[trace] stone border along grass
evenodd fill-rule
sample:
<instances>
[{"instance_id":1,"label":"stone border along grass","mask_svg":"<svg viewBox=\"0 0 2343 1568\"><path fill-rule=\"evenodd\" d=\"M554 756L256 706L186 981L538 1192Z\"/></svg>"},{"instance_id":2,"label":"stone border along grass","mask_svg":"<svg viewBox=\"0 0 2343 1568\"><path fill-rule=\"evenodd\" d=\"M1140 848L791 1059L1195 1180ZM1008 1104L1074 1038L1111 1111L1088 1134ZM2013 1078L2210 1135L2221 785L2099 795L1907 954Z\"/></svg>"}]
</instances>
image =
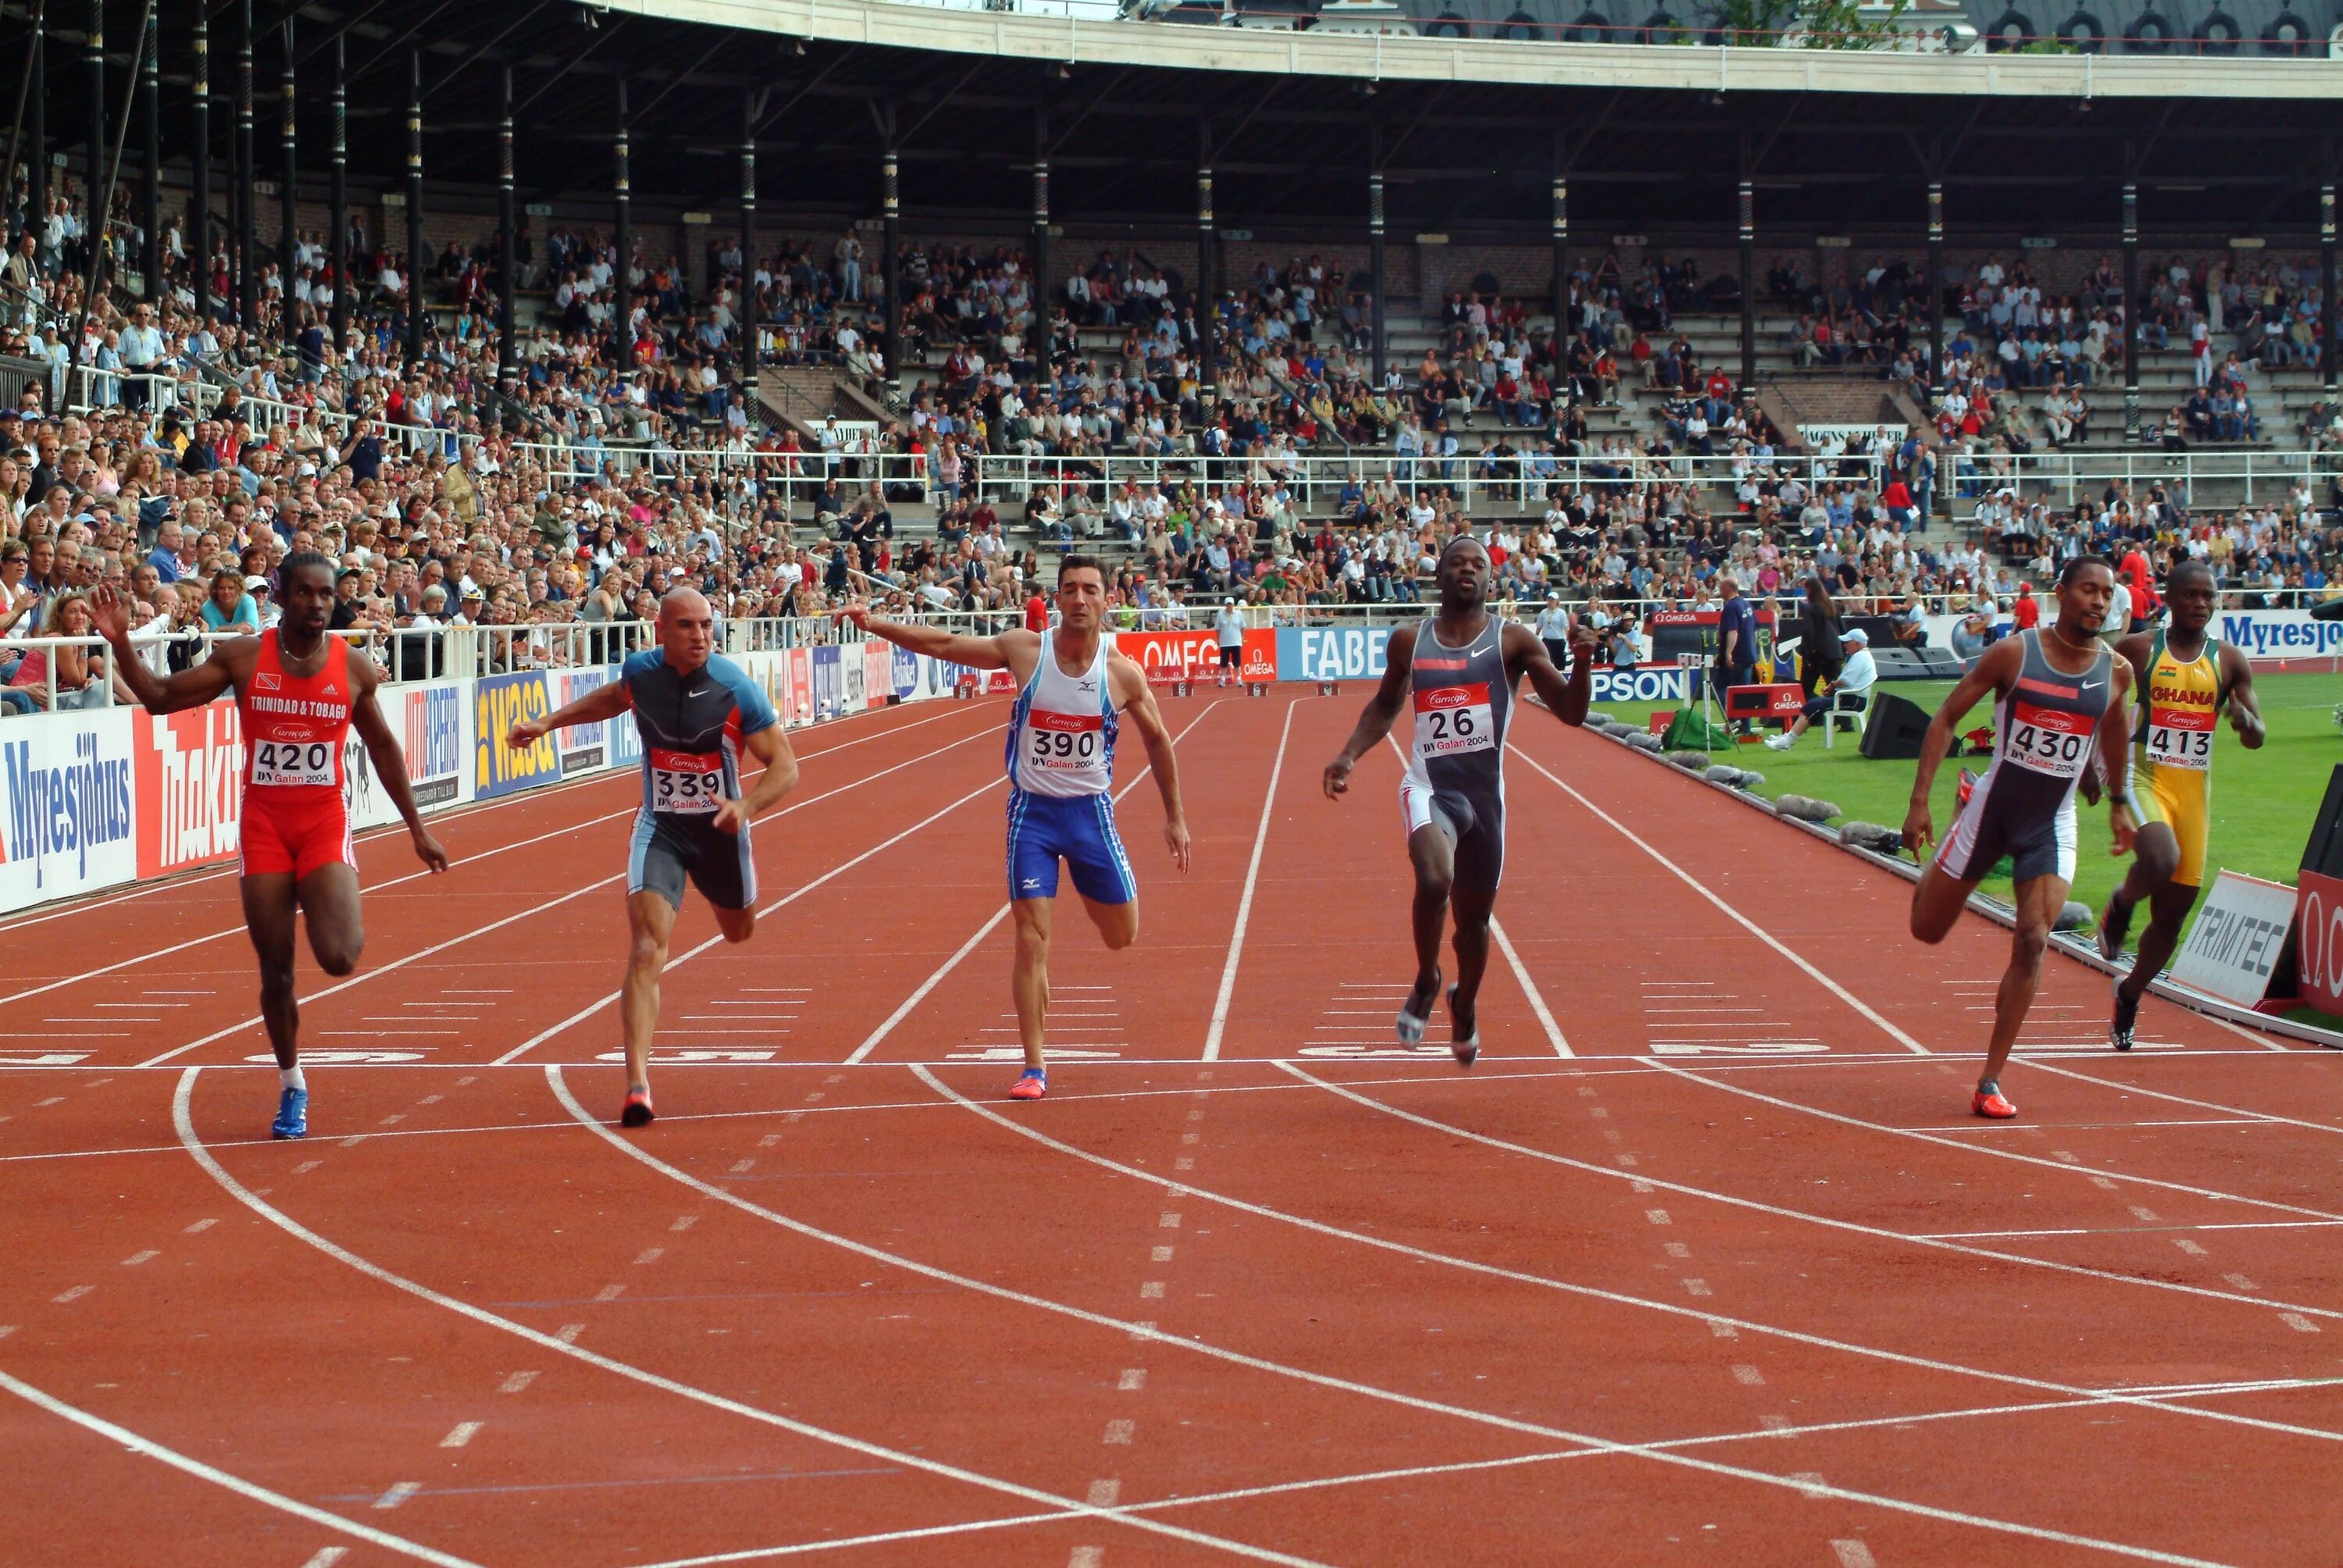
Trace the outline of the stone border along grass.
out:
<instances>
[{"instance_id":1,"label":"stone border along grass","mask_svg":"<svg viewBox=\"0 0 2343 1568\"><path fill-rule=\"evenodd\" d=\"M1597 727L1602 715L1590 713L1585 729L1688 780L1717 791L1778 821L1791 825L1863 860L1916 883L1920 872L1916 864L1865 849L1843 838L1843 831L1778 811L1773 800L1669 760L1667 754L1654 749L1632 744L1626 737L1645 733L1614 719L1609 727ZM2158 997L2218 1021L2343 1050L2343 1033L2255 1011L2175 981L2167 974L2151 981L2148 989ZM2100 955L2094 941L2058 931L2050 938L2050 949L2111 977L2126 973L2130 966L2111 964ZM1968 908L2006 928L2014 925L2013 907L1980 892L1970 896ZM1734 769L1738 773L1756 770Z\"/></svg>"}]
</instances>

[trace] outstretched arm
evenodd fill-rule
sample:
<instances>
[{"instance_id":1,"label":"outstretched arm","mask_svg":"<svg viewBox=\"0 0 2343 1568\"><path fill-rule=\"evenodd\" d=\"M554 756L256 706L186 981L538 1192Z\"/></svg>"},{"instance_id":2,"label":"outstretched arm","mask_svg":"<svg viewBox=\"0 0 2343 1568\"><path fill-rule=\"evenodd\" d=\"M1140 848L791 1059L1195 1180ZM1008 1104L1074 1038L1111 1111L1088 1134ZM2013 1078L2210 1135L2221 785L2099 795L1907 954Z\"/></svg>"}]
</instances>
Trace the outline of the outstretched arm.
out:
<instances>
[{"instance_id":1,"label":"outstretched arm","mask_svg":"<svg viewBox=\"0 0 2343 1568\"><path fill-rule=\"evenodd\" d=\"M1934 839L1929 800L1937 771L1952 746L1960 721L1979 700L2016 680L2024 660L2023 639L2011 638L1994 644L1959 681L1936 711L1924 738L1901 843L1917 858Z\"/></svg>"},{"instance_id":2,"label":"outstretched arm","mask_svg":"<svg viewBox=\"0 0 2343 1568\"><path fill-rule=\"evenodd\" d=\"M2132 667L2126 659L2117 658L2112 665L2109 703L2097 729L2098 764L2106 779L2125 781L2128 779L2130 734L2128 696L2135 685ZM2111 788L2110 822L2113 834L2112 854L2120 856L2130 852L2137 822L2127 795L2120 783Z\"/></svg>"},{"instance_id":3,"label":"outstretched arm","mask_svg":"<svg viewBox=\"0 0 2343 1568\"><path fill-rule=\"evenodd\" d=\"M571 726L615 718L631 709L630 691L624 680L612 679L540 719L518 720L508 730L506 743L509 749L519 750L530 746L548 734Z\"/></svg>"},{"instance_id":4,"label":"outstretched arm","mask_svg":"<svg viewBox=\"0 0 2343 1568\"><path fill-rule=\"evenodd\" d=\"M113 648L115 671L130 692L149 713L162 715L201 707L233 689L237 673L249 670L256 642L244 638L218 646L208 658L186 670L158 678L136 653L129 641L128 601L112 588L101 586L90 595L95 628Z\"/></svg>"},{"instance_id":5,"label":"outstretched arm","mask_svg":"<svg viewBox=\"0 0 2343 1568\"><path fill-rule=\"evenodd\" d=\"M1508 670L1518 676L1525 676L1541 702L1566 725L1583 725L1591 699L1592 671L1595 644L1593 631L1574 618L1569 638L1574 668L1567 680L1554 665L1543 641L1523 627L1507 622L1503 634Z\"/></svg>"},{"instance_id":6,"label":"outstretched arm","mask_svg":"<svg viewBox=\"0 0 2343 1568\"><path fill-rule=\"evenodd\" d=\"M993 669L1015 668L1010 649L1014 641L1021 639L1038 651L1039 635L1022 630L1007 631L990 638L970 637L939 628L888 620L870 614L865 606L850 606L833 612L833 622L850 622L872 635L912 651L970 668Z\"/></svg>"},{"instance_id":7,"label":"outstretched arm","mask_svg":"<svg viewBox=\"0 0 2343 1568\"><path fill-rule=\"evenodd\" d=\"M2232 727L2247 749L2259 749L2266 739L2266 727L2259 712L2249 658L2236 647L2225 643L2220 646L2219 661Z\"/></svg>"},{"instance_id":8,"label":"outstretched arm","mask_svg":"<svg viewBox=\"0 0 2343 1568\"><path fill-rule=\"evenodd\" d=\"M414 799L402 748L380 712L375 697L380 678L370 664L356 658L350 662L354 688L351 720L367 749L376 777L387 792L408 829L417 855L434 874L446 871L449 857L425 826Z\"/></svg>"},{"instance_id":9,"label":"outstretched arm","mask_svg":"<svg viewBox=\"0 0 2343 1568\"><path fill-rule=\"evenodd\" d=\"M1358 759L1381 741L1390 731L1400 712L1407 689L1416 628L1404 627L1393 630L1386 648L1386 668L1377 689L1363 707L1355 729L1340 753L1324 769L1321 784L1328 799L1338 799L1347 791L1349 777Z\"/></svg>"},{"instance_id":10,"label":"outstretched arm","mask_svg":"<svg viewBox=\"0 0 2343 1568\"><path fill-rule=\"evenodd\" d=\"M1178 868L1184 874L1190 868L1191 844L1177 774L1176 756L1172 741L1142 669L1133 661L1117 654L1110 660L1111 678L1124 701L1123 714L1138 728L1165 811L1165 840Z\"/></svg>"}]
</instances>

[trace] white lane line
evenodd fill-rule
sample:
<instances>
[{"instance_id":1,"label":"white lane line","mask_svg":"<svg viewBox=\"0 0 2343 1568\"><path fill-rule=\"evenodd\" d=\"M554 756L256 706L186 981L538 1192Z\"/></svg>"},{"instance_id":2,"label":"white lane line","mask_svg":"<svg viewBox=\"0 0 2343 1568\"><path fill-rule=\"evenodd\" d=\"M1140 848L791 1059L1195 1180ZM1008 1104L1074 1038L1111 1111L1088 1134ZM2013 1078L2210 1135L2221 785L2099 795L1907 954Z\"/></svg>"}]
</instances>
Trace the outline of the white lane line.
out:
<instances>
[{"instance_id":1,"label":"white lane line","mask_svg":"<svg viewBox=\"0 0 2343 1568\"><path fill-rule=\"evenodd\" d=\"M305 1005L395 971L448 949L467 944L484 935L527 920L625 879L623 870L456 937L360 973L299 1000ZM767 819L774 819L835 796L858 789L862 785L981 738L981 732L948 743L860 779L784 806ZM158 1067L186 1053L261 1024L261 1017L256 1015L138 1064L143 1067Z\"/></svg>"},{"instance_id":2,"label":"white lane line","mask_svg":"<svg viewBox=\"0 0 2343 1568\"><path fill-rule=\"evenodd\" d=\"M257 1503L400 1554L445 1568L479 1568L473 1563L300 1502L159 1444L134 1432L64 1402L4 1372L0 1372L0 1388L56 1416L78 1425L133 1452L156 1461Z\"/></svg>"},{"instance_id":3,"label":"white lane line","mask_svg":"<svg viewBox=\"0 0 2343 1568\"><path fill-rule=\"evenodd\" d=\"M1775 1097L1745 1086L1715 1081L1685 1068L1663 1061L1656 1064L1672 1076L1786 1110L1855 1128L1912 1140L1972 1154L1987 1156L2088 1177L2100 1183L2125 1182L2323 1221L2343 1221L2342 1214L2186 1183L2088 1166L2071 1161L2029 1155L2017 1151L1969 1142L1924 1131L1873 1121Z\"/></svg>"},{"instance_id":4,"label":"white lane line","mask_svg":"<svg viewBox=\"0 0 2343 1568\"><path fill-rule=\"evenodd\" d=\"M1376 1251L1543 1290L1704 1322L1724 1338L1742 1331L1884 1362L2107 1403L2128 1404L2342 1443L2343 1432L2212 1412L2136 1397L2122 1390L2098 1390L1975 1367L1795 1330L1434 1251L1177 1181L1073 1145L995 1111L949 1087L924 1067L912 1066L913 1073L942 1098L1015 1134L1081 1161L1148 1184L1172 1196L1186 1196ZM1161 1335L1162 1342L1224 1358L1236 1355L1196 1341ZM1510 1419L1433 1404L1440 1412L1503 1424ZM1592 1442L1605 1442L1517 1423L1515 1429ZM649 1163L659 1162L605 1130L607 1140ZM934 1277L942 1271L891 1256L889 1261ZM1421 1403L1412 1396L1354 1387L1375 1397ZM1316 1380L1322 1375L1266 1363L1264 1369ZM806 1234L820 1234L783 1216L770 1215L779 1223ZM996 1295L1003 1289L980 1282L957 1282ZM1033 1303L1077 1316L1081 1310L1036 1300ZM876 1252L849 1240L827 1238L852 1250ZM697 1187L697 1179L679 1174L678 1178Z\"/></svg>"},{"instance_id":5,"label":"white lane line","mask_svg":"<svg viewBox=\"0 0 2343 1568\"><path fill-rule=\"evenodd\" d=\"M467 1446L485 1423L477 1421L458 1423L440 1442L438 1446L444 1449L459 1449Z\"/></svg>"},{"instance_id":6,"label":"white lane line","mask_svg":"<svg viewBox=\"0 0 2343 1568\"><path fill-rule=\"evenodd\" d=\"M1858 1538L1834 1539L1830 1543L1839 1568L1876 1568L1875 1559L1867 1545Z\"/></svg>"},{"instance_id":7,"label":"white lane line","mask_svg":"<svg viewBox=\"0 0 2343 1568\"><path fill-rule=\"evenodd\" d=\"M1211 1061L1219 1059L1263 856L1293 717L1302 701L1315 699L1298 699L1289 701L1250 857L1250 860L1216 996L1202 1060Z\"/></svg>"},{"instance_id":8,"label":"white lane line","mask_svg":"<svg viewBox=\"0 0 2343 1568\"><path fill-rule=\"evenodd\" d=\"M348 1548L338 1546L328 1546L320 1549L303 1564L301 1568L332 1568L347 1555Z\"/></svg>"},{"instance_id":9,"label":"white lane line","mask_svg":"<svg viewBox=\"0 0 2343 1568\"><path fill-rule=\"evenodd\" d=\"M173 1101L174 1126L186 1151L221 1189L266 1221L365 1277L487 1327L498 1330L597 1370L748 1421L890 1463L1059 1511L1059 1516L1105 1520L1181 1542L1294 1568L1325 1568L1315 1562L1223 1536L1091 1507L1079 1501L809 1423L684 1382L567 1342L386 1269L301 1224L238 1181L215 1158L193 1128L191 1106L193 1088L203 1069L189 1065L181 1074ZM592 1126L591 1119L571 1100L572 1114ZM565 1099L556 1068L546 1070ZM461 1568L476 1568L454 1559L437 1559Z\"/></svg>"},{"instance_id":10,"label":"white lane line","mask_svg":"<svg viewBox=\"0 0 2343 1568\"><path fill-rule=\"evenodd\" d=\"M1792 1220L1874 1239L1960 1252L2022 1266L2262 1308L2296 1305L2152 1277L2123 1273L2061 1261L1966 1245L1946 1238L1896 1231L1854 1221L1790 1209L1644 1174L1631 1179L1613 1170L1410 1111L1314 1075L1297 1064L1279 1063L1281 1070L1342 1099L1448 1138L1461 1139L1496 1150L1616 1181L1632 1180L1644 1188L1669 1191L1774 1218ZM2306 1312L2343 1319L2343 1310L2303 1307Z\"/></svg>"},{"instance_id":11,"label":"white lane line","mask_svg":"<svg viewBox=\"0 0 2343 1568\"><path fill-rule=\"evenodd\" d=\"M1926 1047L1709 889L1698 879L1538 761L1517 748L1515 751L1528 765L1644 852L1701 897L1783 958L1786 959L1845 1005L1915 1054L1931 1054Z\"/></svg>"},{"instance_id":12,"label":"white lane line","mask_svg":"<svg viewBox=\"0 0 2343 1568\"><path fill-rule=\"evenodd\" d=\"M1513 970L1547 1039L1558 1057L1569 1058L1574 1055L1530 973L1503 926L1493 915L1490 925L1491 933L1500 950Z\"/></svg>"},{"instance_id":13,"label":"white lane line","mask_svg":"<svg viewBox=\"0 0 2343 1568\"><path fill-rule=\"evenodd\" d=\"M1011 906L1005 901L960 948L930 974L844 1060L846 1065L861 1064L1011 912ZM1175 747L1199 724L1227 699L1214 698L1172 739ZM1151 774L1151 765L1143 768L1112 799L1117 805ZM1103 986L1052 987L1068 991L1111 989Z\"/></svg>"},{"instance_id":14,"label":"white lane line","mask_svg":"<svg viewBox=\"0 0 2343 1568\"><path fill-rule=\"evenodd\" d=\"M377 1511L391 1511L399 1507L413 1495L422 1490L422 1483L407 1481L395 1483L370 1505Z\"/></svg>"},{"instance_id":15,"label":"white lane line","mask_svg":"<svg viewBox=\"0 0 2343 1568\"><path fill-rule=\"evenodd\" d=\"M2194 1108L2220 1111L2229 1115L2343 1135L2343 1125L2317 1121L2189 1097L2104 1079L2037 1062L2039 1070L2124 1093L2135 1093Z\"/></svg>"},{"instance_id":16,"label":"white lane line","mask_svg":"<svg viewBox=\"0 0 2343 1568\"><path fill-rule=\"evenodd\" d=\"M904 829L800 886L758 911L759 920L764 919L920 832L967 803L999 788L1002 781L996 779L978 787ZM508 1066L538 1045L560 1034L618 1000L621 993L614 990L494 1060L493 1066ZM661 975L669 974L690 960L724 942L719 932L669 960ZM764 1034L788 1031L759 1030Z\"/></svg>"}]
</instances>

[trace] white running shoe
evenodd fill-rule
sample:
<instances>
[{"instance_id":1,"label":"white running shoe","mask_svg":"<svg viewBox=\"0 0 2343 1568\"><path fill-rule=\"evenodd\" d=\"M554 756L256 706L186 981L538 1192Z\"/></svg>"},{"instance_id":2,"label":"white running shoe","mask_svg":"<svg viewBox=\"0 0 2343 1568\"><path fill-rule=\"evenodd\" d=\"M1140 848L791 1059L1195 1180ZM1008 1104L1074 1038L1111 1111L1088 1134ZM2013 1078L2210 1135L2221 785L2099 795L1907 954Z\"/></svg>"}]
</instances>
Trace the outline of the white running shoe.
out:
<instances>
[{"instance_id":1,"label":"white running shoe","mask_svg":"<svg viewBox=\"0 0 2343 1568\"><path fill-rule=\"evenodd\" d=\"M1786 733L1766 738L1763 744L1769 749L1778 751L1788 750L1795 743L1795 738Z\"/></svg>"},{"instance_id":2,"label":"white running shoe","mask_svg":"<svg viewBox=\"0 0 2343 1568\"><path fill-rule=\"evenodd\" d=\"M1436 970L1433 985L1423 1000L1423 1013L1418 1014L1410 1010L1416 998L1416 993L1413 991L1397 1014L1395 1030L1400 1043L1411 1047L1419 1045L1424 1038L1430 1024L1432 1008L1441 993L1441 977Z\"/></svg>"}]
</instances>

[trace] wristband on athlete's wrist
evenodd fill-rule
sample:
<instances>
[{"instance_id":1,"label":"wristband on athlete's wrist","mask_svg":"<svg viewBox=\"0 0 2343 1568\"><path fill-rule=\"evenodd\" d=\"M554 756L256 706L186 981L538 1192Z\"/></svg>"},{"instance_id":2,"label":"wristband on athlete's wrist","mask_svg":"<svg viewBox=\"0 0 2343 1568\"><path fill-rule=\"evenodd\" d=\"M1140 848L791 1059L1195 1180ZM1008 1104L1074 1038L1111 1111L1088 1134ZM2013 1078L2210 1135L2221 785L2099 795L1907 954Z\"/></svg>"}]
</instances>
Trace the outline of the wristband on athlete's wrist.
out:
<instances>
[{"instance_id":1,"label":"wristband on athlete's wrist","mask_svg":"<svg viewBox=\"0 0 2343 1568\"><path fill-rule=\"evenodd\" d=\"M2111 807L2128 807L2131 803L2131 797L2127 792L2111 792L2107 798Z\"/></svg>"}]
</instances>

